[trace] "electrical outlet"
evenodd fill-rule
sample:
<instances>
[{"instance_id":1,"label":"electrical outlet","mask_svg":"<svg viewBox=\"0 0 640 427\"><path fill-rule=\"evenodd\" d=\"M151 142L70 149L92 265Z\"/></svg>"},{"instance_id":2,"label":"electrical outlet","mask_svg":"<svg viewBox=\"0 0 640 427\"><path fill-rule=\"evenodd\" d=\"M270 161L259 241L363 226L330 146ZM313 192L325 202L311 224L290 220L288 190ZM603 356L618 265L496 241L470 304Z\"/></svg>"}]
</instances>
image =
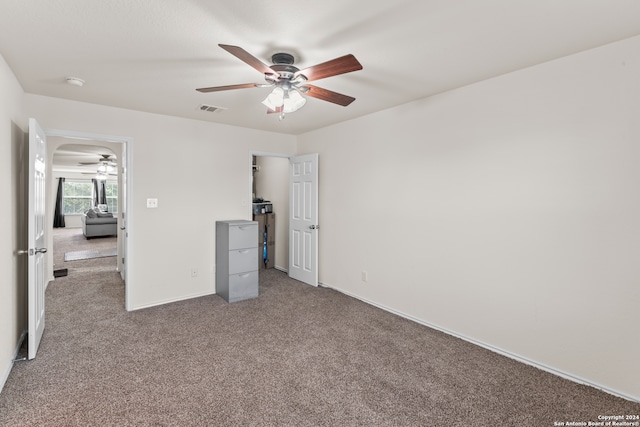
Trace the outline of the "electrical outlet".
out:
<instances>
[{"instance_id":1,"label":"electrical outlet","mask_svg":"<svg viewBox=\"0 0 640 427\"><path fill-rule=\"evenodd\" d=\"M198 272L197 268L193 267L191 269L191 277L194 278L198 276Z\"/></svg>"},{"instance_id":2,"label":"electrical outlet","mask_svg":"<svg viewBox=\"0 0 640 427\"><path fill-rule=\"evenodd\" d=\"M362 271L361 275L361 279L363 282L367 282L368 280L368 275L367 271Z\"/></svg>"}]
</instances>

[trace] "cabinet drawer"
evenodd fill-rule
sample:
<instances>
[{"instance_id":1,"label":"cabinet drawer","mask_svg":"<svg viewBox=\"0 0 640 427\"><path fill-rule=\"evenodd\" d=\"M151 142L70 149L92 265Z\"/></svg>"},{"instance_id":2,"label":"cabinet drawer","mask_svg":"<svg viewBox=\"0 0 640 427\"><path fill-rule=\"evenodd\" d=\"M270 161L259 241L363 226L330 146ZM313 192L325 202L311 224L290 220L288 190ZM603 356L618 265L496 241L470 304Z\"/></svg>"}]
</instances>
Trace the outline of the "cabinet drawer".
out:
<instances>
[{"instance_id":1,"label":"cabinet drawer","mask_svg":"<svg viewBox=\"0 0 640 427\"><path fill-rule=\"evenodd\" d=\"M229 225L229 250L245 248L251 248L256 247L256 238L258 231L257 222L252 224L240 225Z\"/></svg>"},{"instance_id":2,"label":"cabinet drawer","mask_svg":"<svg viewBox=\"0 0 640 427\"><path fill-rule=\"evenodd\" d=\"M249 248L247 249L241 249L229 251L229 275L246 272L258 270L258 248ZM251 241L255 241L254 237Z\"/></svg>"},{"instance_id":3,"label":"cabinet drawer","mask_svg":"<svg viewBox=\"0 0 640 427\"><path fill-rule=\"evenodd\" d=\"M258 297L258 271L251 271L253 272L242 273L229 276L229 302L233 302L245 299Z\"/></svg>"}]
</instances>

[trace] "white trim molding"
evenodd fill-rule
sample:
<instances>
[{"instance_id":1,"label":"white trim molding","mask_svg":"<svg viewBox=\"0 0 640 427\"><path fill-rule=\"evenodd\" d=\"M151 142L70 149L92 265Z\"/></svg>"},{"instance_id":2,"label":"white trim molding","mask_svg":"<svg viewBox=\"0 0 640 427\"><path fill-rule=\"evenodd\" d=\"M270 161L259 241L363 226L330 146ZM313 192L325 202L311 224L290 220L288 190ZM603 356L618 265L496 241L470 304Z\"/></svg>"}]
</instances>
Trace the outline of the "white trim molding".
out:
<instances>
[{"instance_id":1,"label":"white trim molding","mask_svg":"<svg viewBox=\"0 0 640 427\"><path fill-rule=\"evenodd\" d=\"M0 378L0 392L2 391L7 380L13 367L14 363L18 360L17 358L19 353L27 334L26 328L21 334L18 341L13 353L11 360L5 371Z\"/></svg>"}]
</instances>

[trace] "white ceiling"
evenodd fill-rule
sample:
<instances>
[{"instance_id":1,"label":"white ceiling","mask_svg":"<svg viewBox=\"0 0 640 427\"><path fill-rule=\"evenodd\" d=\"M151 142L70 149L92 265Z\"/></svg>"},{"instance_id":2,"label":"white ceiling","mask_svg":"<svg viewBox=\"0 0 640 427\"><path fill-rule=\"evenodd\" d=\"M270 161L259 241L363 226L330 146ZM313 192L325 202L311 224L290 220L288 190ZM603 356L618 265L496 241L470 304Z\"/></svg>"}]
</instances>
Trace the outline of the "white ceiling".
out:
<instances>
[{"instance_id":1,"label":"white ceiling","mask_svg":"<svg viewBox=\"0 0 640 427\"><path fill-rule=\"evenodd\" d=\"M58 147L53 154L52 165L52 170L63 176L68 176L68 174L85 174L87 179L94 178L99 168L102 164L104 160L104 156L108 156L110 163L118 163L117 156L110 149L100 146L100 143L96 141L81 141L58 137L47 137L48 142L60 142L64 144Z\"/></svg>"},{"instance_id":2,"label":"white ceiling","mask_svg":"<svg viewBox=\"0 0 640 427\"><path fill-rule=\"evenodd\" d=\"M0 0L0 51L26 92L30 93L285 133L299 134L560 57L640 34L640 0L348 0L300 1L258 0ZM356 101L346 108L311 98L303 108L279 121L277 115L267 115L261 102L270 89L256 88L201 94L195 88L265 81L260 73L216 45L220 43L240 46L269 65L271 54L282 51L293 54L300 69L351 53L363 64L363 70L314 82L318 86L355 97ZM209 113L198 110L201 103L227 108L224 112ZM87 80L83 88L64 84L68 75Z\"/></svg>"}]
</instances>

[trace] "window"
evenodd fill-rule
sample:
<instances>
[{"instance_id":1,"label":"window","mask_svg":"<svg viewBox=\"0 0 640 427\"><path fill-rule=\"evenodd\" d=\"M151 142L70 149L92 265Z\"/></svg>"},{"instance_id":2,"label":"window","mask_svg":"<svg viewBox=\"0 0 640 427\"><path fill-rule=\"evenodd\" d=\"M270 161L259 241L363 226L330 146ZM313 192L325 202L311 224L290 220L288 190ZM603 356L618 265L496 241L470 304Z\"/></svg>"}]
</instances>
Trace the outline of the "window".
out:
<instances>
[{"instance_id":1,"label":"window","mask_svg":"<svg viewBox=\"0 0 640 427\"><path fill-rule=\"evenodd\" d=\"M118 186L117 182L111 182L107 181L105 185L108 210L108 212L114 213L114 214L118 212Z\"/></svg>"},{"instance_id":2,"label":"window","mask_svg":"<svg viewBox=\"0 0 640 427\"><path fill-rule=\"evenodd\" d=\"M69 181L65 180L63 190L63 214L82 214L92 206L92 202L93 186L91 182Z\"/></svg>"},{"instance_id":3,"label":"window","mask_svg":"<svg viewBox=\"0 0 640 427\"><path fill-rule=\"evenodd\" d=\"M65 180L63 190L63 212L65 215L70 214L81 214L85 212L93 206L93 193L94 187L92 181L77 181ZM108 211L115 214L118 212L118 187L117 182L106 182L105 186Z\"/></svg>"}]
</instances>

